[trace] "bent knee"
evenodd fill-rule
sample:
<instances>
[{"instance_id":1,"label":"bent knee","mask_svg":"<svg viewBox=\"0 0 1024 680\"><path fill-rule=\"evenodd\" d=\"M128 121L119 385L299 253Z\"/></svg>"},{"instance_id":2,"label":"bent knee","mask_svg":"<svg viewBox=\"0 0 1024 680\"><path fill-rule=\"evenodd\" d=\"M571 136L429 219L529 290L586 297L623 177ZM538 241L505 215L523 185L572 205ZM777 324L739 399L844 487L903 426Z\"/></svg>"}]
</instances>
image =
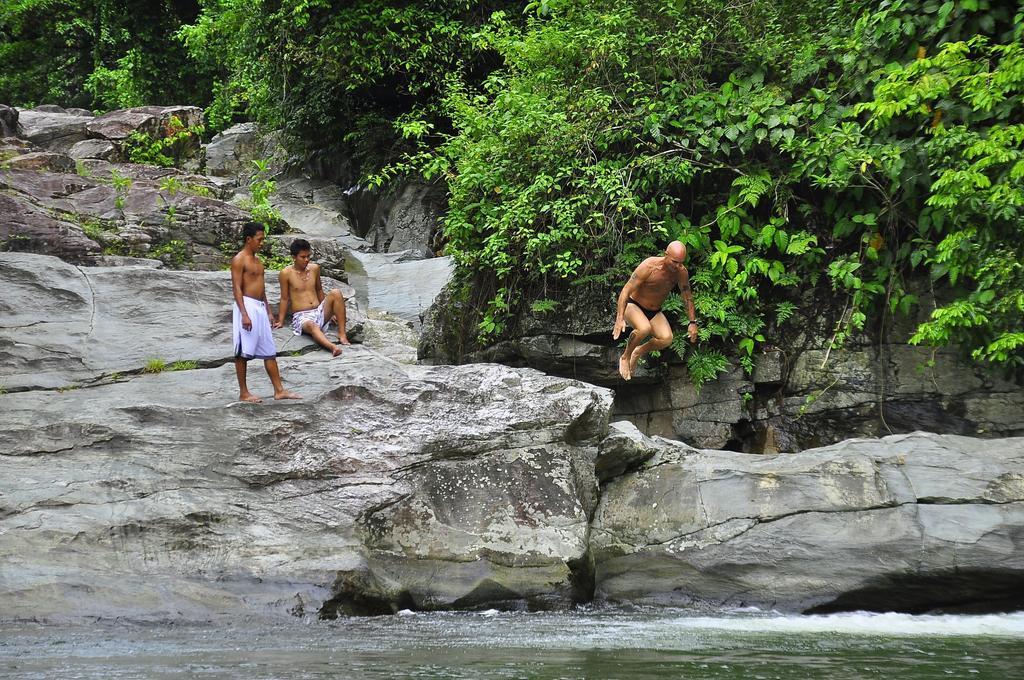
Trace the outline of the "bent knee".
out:
<instances>
[{"instance_id":1,"label":"bent knee","mask_svg":"<svg viewBox=\"0 0 1024 680\"><path fill-rule=\"evenodd\" d=\"M328 293L328 297L337 300L344 300L344 297L340 289L333 289Z\"/></svg>"},{"instance_id":2,"label":"bent knee","mask_svg":"<svg viewBox=\"0 0 1024 680\"><path fill-rule=\"evenodd\" d=\"M635 327L633 333L640 339L649 337L652 333L652 328L650 324L643 324Z\"/></svg>"},{"instance_id":3,"label":"bent knee","mask_svg":"<svg viewBox=\"0 0 1024 680\"><path fill-rule=\"evenodd\" d=\"M654 342L659 349L662 349L671 345L674 336L670 333L667 337L663 336L655 337Z\"/></svg>"}]
</instances>

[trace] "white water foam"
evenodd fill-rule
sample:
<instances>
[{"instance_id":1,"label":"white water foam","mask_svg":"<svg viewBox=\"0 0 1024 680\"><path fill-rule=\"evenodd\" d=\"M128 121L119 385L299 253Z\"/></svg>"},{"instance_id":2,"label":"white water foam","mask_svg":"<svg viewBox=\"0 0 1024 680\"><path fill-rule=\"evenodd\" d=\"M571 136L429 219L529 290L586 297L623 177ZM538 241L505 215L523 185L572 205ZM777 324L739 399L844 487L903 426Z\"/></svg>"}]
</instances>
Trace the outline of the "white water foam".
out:
<instances>
[{"instance_id":1,"label":"white water foam","mask_svg":"<svg viewBox=\"0 0 1024 680\"><path fill-rule=\"evenodd\" d=\"M850 612L837 614L790 616L779 615L724 617L679 617L665 622L674 626L688 629L775 633L833 633L853 635L912 636L999 636L1024 637L1024 613L989 615L916 615L893 613Z\"/></svg>"}]
</instances>

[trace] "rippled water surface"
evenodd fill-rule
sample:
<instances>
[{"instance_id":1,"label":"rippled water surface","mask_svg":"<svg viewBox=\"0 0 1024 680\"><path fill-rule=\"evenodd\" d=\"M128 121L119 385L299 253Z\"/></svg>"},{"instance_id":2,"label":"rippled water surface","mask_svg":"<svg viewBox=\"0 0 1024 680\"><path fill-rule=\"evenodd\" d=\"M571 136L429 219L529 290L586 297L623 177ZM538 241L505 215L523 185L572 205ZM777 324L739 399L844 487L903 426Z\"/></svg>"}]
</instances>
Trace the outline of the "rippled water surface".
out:
<instances>
[{"instance_id":1,"label":"rippled water surface","mask_svg":"<svg viewBox=\"0 0 1024 680\"><path fill-rule=\"evenodd\" d=\"M565 613L476 613L412 614L322 622L217 626L133 625L98 624L91 627L59 627L30 624L0 627L0 675L5 678L413 678L633 678L1024 678L1024 614L980 616L918 616L862 613L801 617L745 612L711 616L661 610L636 612L596 611Z\"/></svg>"}]
</instances>

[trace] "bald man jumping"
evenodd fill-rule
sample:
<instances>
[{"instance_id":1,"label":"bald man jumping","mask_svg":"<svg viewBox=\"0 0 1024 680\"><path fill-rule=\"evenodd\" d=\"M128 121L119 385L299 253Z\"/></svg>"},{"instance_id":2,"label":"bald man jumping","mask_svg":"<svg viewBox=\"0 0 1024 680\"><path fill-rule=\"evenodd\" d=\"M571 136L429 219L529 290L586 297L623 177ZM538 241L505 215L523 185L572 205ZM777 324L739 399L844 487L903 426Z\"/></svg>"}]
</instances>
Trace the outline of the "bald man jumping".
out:
<instances>
[{"instance_id":1,"label":"bald man jumping","mask_svg":"<svg viewBox=\"0 0 1024 680\"><path fill-rule=\"evenodd\" d=\"M619 372L624 380L630 380L639 360L644 354L667 347L672 343L673 332L661 308L664 301L673 288L678 286L686 305L689 320L688 331L690 343L696 343L698 330L687 270L684 265L687 255L686 247L680 241L673 241L666 249L664 256L648 258L637 267L619 294L615 324L611 336L617 340L625 329L626 323L634 329L630 335L625 349L619 361ZM640 343L650 336L648 342Z\"/></svg>"}]
</instances>

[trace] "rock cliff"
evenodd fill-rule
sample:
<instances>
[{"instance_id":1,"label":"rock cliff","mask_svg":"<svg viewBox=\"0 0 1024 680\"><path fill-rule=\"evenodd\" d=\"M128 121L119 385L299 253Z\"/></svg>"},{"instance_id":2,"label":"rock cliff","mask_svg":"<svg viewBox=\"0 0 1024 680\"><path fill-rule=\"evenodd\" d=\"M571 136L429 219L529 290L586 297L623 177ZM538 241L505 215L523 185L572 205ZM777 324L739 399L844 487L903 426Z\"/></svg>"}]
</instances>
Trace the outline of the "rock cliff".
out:
<instances>
[{"instance_id":1,"label":"rock cliff","mask_svg":"<svg viewBox=\"0 0 1024 680\"><path fill-rule=\"evenodd\" d=\"M703 450L640 434L630 423L610 423L612 398L610 390L528 369L496 365L428 366L399 363L371 346L354 346L336 360L286 331L277 331L283 381L305 397L301 402L273 402L259 361L249 367L250 385L266 404L238 404L227 324L230 302L225 273L177 272L140 267L73 267L50 256L0 253L4 311L0 319L0 461L0 617L6 620L204 620L258 616L373 614L406 608L563 607L582 601L753 604L789 611L871 608L913 611L1020 608L1024 563L1024 439L988 440L919 434L774 456ZM146 372L150 358L165 359L163 370Z\"/></svg>"}]
</instances>

